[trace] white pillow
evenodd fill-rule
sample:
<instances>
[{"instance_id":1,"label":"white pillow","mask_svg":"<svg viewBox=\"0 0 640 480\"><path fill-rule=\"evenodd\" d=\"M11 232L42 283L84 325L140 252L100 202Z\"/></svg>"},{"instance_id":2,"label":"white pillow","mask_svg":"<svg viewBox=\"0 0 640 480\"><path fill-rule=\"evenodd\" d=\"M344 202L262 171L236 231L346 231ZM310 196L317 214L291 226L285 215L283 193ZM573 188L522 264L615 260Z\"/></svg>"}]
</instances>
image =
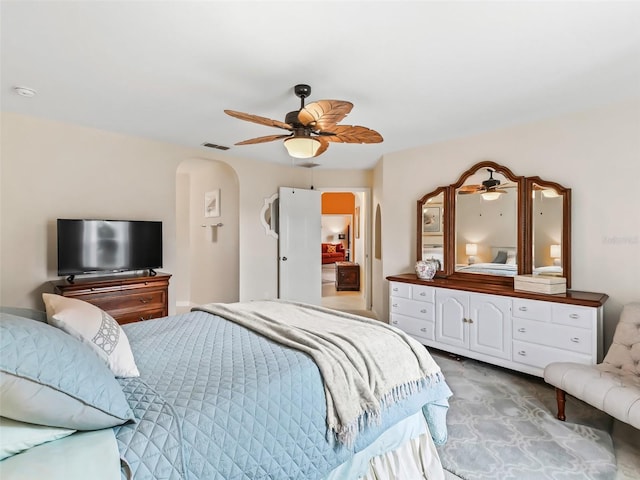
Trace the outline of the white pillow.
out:
<instances>
[{"instance_id":1,"label":"white pillow","mask_svg":"<svg viewBox=\"0 0 640 480\"><path fill-rule=\"evenodd\" d=\"M2 417L0 417L0 461L6 458L43 443L55 440L70 435L76 431L76 430L25 423Z\"/></svg>"},{"instance_id":2,"label":"white pillow","mask_svg":"<svg viewBox=\"0 0 640 480\"><path fill-rule=\"evenodd\" d=\"M43 293L43 298L46 309L48 323L59 328L88 345L105 361L116 377L136 377L140 375L133 356L128 339L119 324L107 313L92 304L76 299L53 294Z\"/></svg>"}]
</instances>

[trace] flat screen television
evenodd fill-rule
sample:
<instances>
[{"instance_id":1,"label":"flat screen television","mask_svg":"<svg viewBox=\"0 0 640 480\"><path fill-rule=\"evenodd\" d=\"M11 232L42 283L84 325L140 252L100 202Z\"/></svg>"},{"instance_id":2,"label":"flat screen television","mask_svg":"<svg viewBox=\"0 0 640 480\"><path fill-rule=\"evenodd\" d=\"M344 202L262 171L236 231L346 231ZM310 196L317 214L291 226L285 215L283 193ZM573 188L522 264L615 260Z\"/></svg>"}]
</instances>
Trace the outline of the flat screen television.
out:
<instances>
[{"instance_id":1,"label":"flat screen television","mask_svg":"<svg viewBox=\"0 0 640 480\"><path fill-rule=\"evenodd\" d=\"M149 270L151 274L155 274L154 269L161 268L163 263L162 250L162 221L105 220L83 219L57 219L57 230L58 276L68 276L71 281L75 275L104 272L121 272L141 270Z\"/></svg>"}]
</instances>

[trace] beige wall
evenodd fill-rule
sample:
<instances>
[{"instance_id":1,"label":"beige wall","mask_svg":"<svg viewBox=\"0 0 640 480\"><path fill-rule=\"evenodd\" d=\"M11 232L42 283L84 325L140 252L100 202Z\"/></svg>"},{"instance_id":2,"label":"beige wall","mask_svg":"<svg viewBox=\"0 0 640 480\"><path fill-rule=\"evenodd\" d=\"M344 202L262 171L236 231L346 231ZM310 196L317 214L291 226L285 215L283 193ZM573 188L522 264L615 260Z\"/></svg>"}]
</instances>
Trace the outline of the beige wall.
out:
<instances>
[{"instance_id":1,"label":"beige wall","mask_svg":"<svg viewBox=\"0 0 640 480\"><path fill-rule=\"evenodd\" d=\"M178 224L176 205L184 209L186 200L177 203L177 192L190 188L188 176L178 175L178 167L183 161L222 161L234 170L235 179L222 172L220 187L223 191L222 213L234 212L235 220L224 217L222 221L237 230L237 236L219 233L219 240L238 239L234 247L239 253L237 271L225 266L218 267L221 275L229 275L233 284L240 284L235 296L242 301L277 296L277 241L266 234L259 220L264 198L271 196L281 186L308 188L312 186L339 187L369 187L371 172L342 170L317 172L306 168L294 168L258 162L201 148L191 148L4 112L1 117L0 146L0 304L42 309L41 292L50 290L49 280L57 280L55 225L56 218L87 218L154 219L164 221L164 270L173 274L169 292L170 313L175 312L176 299L184 300L194 286L188 270L178 259L178 252L191 247L190 240L178 235L178 229L186 226L184 219ZM215 285L211 294L206 296L211 301L223 301L231 296L227 290L215 290ZM230 181L237 182L231 196L224 195Z\"/></svg>"},{"instance_id":2,"label":"beige wall","mask_svg":"<svg viewBox=\"0 0 640 480\"><path fill-rule=\"evenodd\" d=\"M640 190L640 100L515 127L430 145L385 156L382 160L383 166L374 170L376 176L374 196L383 198L383 259L381 276L413 271L416 256L414 239L416 234L415 216L416 200L438 186L453 183L463 171L482 160L492 160L509 168L517 175L531 176L537 175L572 188L572 289L608 293L610 298L605 307L605 344L608 345L622 305L627 302L640 299L640 221L638 194ZM384 281L383 287L373 293L379 304L388 293L388 282ZM383 312L387 314L386 303Z\"/></svg>"}]
</instances>

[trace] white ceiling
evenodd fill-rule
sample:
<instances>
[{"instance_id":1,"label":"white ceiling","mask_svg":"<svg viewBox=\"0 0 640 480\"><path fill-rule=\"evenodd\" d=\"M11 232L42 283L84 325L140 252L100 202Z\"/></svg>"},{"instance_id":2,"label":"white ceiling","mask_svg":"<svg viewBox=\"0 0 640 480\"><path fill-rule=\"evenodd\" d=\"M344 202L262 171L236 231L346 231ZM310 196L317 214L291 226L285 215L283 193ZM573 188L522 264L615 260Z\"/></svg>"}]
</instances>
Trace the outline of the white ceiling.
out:
<instances>
[{"instance_id":1,"label":"white ceiling","mask_svg":"<svg viewBox=\"0 0 640 480\"><path fill-rule=\"evenodd\" d=\"M385 142L373 145L332 144L326 153L314 159L323 168L371 168L382 155L451 138L640 97L640 2L507 2L473 2L220 1L1 1L1 103L4 110L195 147L207 142L233 147L223 154L293 165L281 142L235 147L234 142L285 131L231 118L222 109L232 109L284 121L286 112L299 108L299 99L292 94L295 83L309 83L313 89L308 102L320 99L349 100L356 106L342 124L364 125L380 132ZM35 98L22 98L11 91L16 84L37 89Z\"/></svg>"}]
</instances>

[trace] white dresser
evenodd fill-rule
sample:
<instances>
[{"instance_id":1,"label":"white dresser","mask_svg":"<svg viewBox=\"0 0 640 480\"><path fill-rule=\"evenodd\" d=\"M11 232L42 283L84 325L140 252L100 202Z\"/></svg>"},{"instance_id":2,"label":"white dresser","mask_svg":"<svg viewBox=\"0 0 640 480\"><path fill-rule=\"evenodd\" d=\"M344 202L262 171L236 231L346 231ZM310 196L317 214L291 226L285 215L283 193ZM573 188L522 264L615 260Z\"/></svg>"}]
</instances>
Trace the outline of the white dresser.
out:
<instances>
[{"instance_id":1,"label":"white dresser","mask_svg":"<svg viewBox=\"0 0 640 480\"><path fill-rule=\"evenodd\" d=\"M604 294L570 291L561 295L547 295L516 291L511 288L438 279L431 281L418 280L413 274L390 276L389 323L403 330L425 345L449 352L534 375L542 376L545 365L558 361L569 361L590 364L600 363L603 351L602 323L604 303L608 297Z\"/></svg>"}]
</instances>

